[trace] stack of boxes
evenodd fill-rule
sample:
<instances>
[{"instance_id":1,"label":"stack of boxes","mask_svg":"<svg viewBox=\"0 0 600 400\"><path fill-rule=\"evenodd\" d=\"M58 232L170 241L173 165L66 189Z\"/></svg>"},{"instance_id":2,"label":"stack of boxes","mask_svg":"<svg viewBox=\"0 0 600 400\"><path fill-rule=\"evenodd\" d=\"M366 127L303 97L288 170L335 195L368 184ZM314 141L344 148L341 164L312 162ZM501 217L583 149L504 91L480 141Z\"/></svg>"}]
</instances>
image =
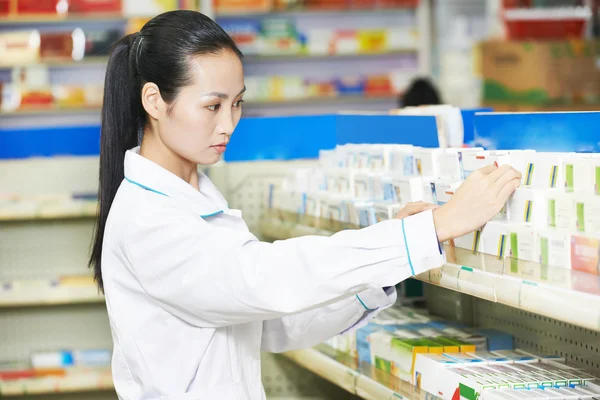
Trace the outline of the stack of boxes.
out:
<instances>
[{"instance_id":1,"label":"stack of boxes","mask_svg":"<svg viewBox=\"0 0 600 400\"><path fill-rule=\"evenodd\" d=\"M331 347L358 359L359 364L368 363L390 374L442 399L470 399L557 398L566 399L573 395L599 395L600 391L595 378L581 369L566 365L563 357L552 355L540 355L526 350L514 349L512 335L492 329L470 328L429 315L425 310L404 307L384 310L367 325L357 331L337 336L327 342Z\"/></svg>"},{"instance_id":2,"label":"stack of boxes","mask_svg":"<svg viewBox=\"0 0 600 400\"><path fill-rule=\"evenodd\" d=\"M579 399L596 399L600 393L600 387L595 384L596 378L581 370L566 365L562 357L537 355L521 350L510 351L480 352L470 352L463 354L420 354L416 356L415 370L413 378L415 385L429 393L434 393L443 399L524 399L528 398Z\"/></svg>"},{"instance_id":3,"label":"stack of boxes","mask_svg":"<svg viewBox=\"0 0 600 400\"><path fill-rule=\"evenodd\" d=\"M479 148L460 149L422 148L404 145L346 145L320 154L320 167L305 172L301 182L291 181L288 187L303 187L301 195L293 197L283 193L291 190L276 189L275 197L285 198L284 203L274 206L272 197L271 207L298 210L301 218L308 214L311 225L321 229L333 231L346 228L364 227L393 217L407 203L419 201L431 202L441 206L449 201L464 179L478 169L494 164L501 166L507 164L522 172L522 184L498 215L481 229L451 242L456 247L493 256L499 260L511 258L511 272L518 273L520 268L531 268L531 263L541 266L567 268L599 275L600 251L600 157L596 154L566 153L542 153L528 150L510 151L484 151ZM291 222L298 223L298 215L289 215Z\"/></svg>"}]
</instances>

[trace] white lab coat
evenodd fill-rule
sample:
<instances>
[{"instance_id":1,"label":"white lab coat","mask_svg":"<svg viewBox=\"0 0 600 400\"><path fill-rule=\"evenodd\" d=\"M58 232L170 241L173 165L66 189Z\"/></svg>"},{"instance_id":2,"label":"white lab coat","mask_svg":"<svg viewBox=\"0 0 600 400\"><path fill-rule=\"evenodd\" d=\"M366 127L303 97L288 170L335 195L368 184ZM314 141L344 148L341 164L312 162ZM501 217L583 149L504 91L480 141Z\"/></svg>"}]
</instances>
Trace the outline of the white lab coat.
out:
<instances>
[{"instance_id":1,"label":"white lab coat","mask_svg":"<svg viewBox=\"0 0 600 400\"><path fill-rule=\"evenodd\" d=\"M228 208L226 201L206 176L200 175L199 191L173 174L139 155L137 148L127 152L125 159L125 176L111 208L104 237L102 257L102 272L114 346L112 367L116 389L120 399L220 399L261 400L266 397L261 383L260 352L280 352L315 345L341 332L363 324L378 311L392 305L397 298L393 286L413 275L443 264L431 213L381 223L366 229L342 232L330 237L306 237L270 243L259 242L248 230L239 211Z\"/></svg>"}]
</instances>

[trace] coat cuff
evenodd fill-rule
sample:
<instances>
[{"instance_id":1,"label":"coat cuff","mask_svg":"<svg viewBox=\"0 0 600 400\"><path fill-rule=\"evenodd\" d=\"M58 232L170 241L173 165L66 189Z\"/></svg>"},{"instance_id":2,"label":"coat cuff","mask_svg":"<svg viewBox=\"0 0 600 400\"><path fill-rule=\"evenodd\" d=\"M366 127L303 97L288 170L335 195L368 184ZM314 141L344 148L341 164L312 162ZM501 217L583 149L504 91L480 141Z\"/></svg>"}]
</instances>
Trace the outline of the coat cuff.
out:
<instances>
[{"instance_id":1,"label":"coat cuff","mask_svg":"<svg viewBox=\"0 0 600 400\"><path fill-rule=\"evenodd\" d=\"M433 211L427 211L406 218L402 220L402 233L405 246L409 265L413 276L427 271L431 269L441 267L445 262L445 257L442 250L442 247L438 240L433 218Z\"/></svg>"},{"instance_id":2,"label":"coat cuff","mask_svg":"<svg viewBox=\"0 0 600 400\"><path fill-rule=\"evenodd\" d=\"M364 311L362 317L353 325L340 334L342 334L360 329L368 324L370 320L374 318L380 312L394 305L397 299L397 294L394 287L391 287L383 289L373 289L362 292L355 297L358 304Z\"/></svg>"}]
</instances>

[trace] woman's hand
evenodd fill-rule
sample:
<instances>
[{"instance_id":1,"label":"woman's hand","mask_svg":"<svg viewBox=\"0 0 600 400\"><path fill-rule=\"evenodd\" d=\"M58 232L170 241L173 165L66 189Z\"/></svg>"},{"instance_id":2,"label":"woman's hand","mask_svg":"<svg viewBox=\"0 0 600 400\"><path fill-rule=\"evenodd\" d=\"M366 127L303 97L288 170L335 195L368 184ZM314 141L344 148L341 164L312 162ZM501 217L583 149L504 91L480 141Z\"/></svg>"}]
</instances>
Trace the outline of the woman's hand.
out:
<instances>
[{"instance_id":1,"label":"woman's hand","mask_svg":"<svg viewBox=\"0 0 600 400\"><path fill-rule=\"evenodd\" d=\"M412 203L409 203L399 211L394 218L397 219L403 219L409 216L421 213L422 212L438 208L438 206L434 204L427 203L421 202L416 202Z\"/></svg>"},{"instance_id":2,"label":"woman's hand","mask_svg":"<svg viewBox=\"0 0 600 400\"><path fill-rule=\"evenodd\" d=\"M433 211L434 221L439 241L441 242L465 235L481 227L498 214L514 191L520 186L521 173L506 164L499 168L495 165L490 165L472 173L464 182L452 197L450 201L437 209Z\"/></svg>"}]
</instances>

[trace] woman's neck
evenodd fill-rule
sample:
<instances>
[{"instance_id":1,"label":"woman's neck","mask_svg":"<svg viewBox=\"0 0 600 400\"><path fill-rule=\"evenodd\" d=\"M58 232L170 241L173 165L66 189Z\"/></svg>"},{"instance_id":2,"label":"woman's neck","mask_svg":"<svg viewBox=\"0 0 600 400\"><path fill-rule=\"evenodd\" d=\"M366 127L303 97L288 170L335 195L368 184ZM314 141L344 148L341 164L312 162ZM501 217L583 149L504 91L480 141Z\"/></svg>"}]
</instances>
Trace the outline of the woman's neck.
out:
<instances>
[{"instance_id":1,"label":"woman's neck","mask_svg":"<svg viewBox=\"0 0 600 400\"><path fill-rule=\"evenodd\" d=\"M155 135L145 131L140 148L140 155L155 163L192 185L195 189L199 190L198 174L197 165L182 158L172 151Z\"/></svg>"}]
</instances>

